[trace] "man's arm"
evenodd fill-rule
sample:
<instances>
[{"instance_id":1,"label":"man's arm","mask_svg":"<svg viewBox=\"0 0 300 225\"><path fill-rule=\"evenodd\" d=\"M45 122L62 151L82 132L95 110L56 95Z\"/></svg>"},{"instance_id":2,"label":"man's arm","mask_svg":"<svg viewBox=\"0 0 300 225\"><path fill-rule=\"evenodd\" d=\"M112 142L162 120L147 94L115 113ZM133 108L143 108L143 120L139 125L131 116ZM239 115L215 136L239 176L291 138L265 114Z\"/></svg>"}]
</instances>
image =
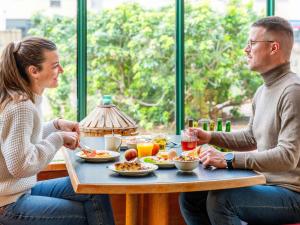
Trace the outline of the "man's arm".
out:
<instances>
[{"instance_id":1,"label":"man's arm","mask_svg":"<svg viewBox=\"0 0 300 225\"><path fill-rule=\"evenodd\" d=\"M255 112L254 108L254 104L252 104L252 115L250 118L248 126L246 129L240 131L226 132L212 132L211 134L211 138L209 143L220 147L225 148L232 150L239 151L246 151L255 150L257 146L256 145L256 141L253 135L252 128L253 120L253 116Z\"/></svg>"},{"instance_id":2,"label":"man's arm","mask_svg":"<svg viewBox=\"0 0 300 225\"><path fill-rule=\"evenodd\" d=\"M273 148L264 150L257 152L239 153L235 153L234 167L239 168L243 168L252 169L263 172L281 172L291 170L297 167L300 157L300 85L296 84L295 85L289 86L284 92L279 103L278 108L280 116L281 122L281 127L280 131L278 135L278 141L277 145Z\"/></svg>"}]
</instances>

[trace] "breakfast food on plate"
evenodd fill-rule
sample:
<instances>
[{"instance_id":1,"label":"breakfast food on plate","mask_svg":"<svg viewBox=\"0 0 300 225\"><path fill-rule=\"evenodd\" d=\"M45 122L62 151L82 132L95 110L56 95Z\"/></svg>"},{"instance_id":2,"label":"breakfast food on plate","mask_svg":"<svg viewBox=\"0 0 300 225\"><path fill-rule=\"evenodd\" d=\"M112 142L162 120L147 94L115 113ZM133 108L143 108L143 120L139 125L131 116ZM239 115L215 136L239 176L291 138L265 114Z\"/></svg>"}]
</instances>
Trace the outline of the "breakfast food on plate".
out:
<instances>
[{"instance_id":1,"label":"breakfast food on plate","mask_svg":"<svg viewBox=\"0 0 300 225\"><path fill-rule=\"evenodd\" d=\"M156 154L157 158L159 158L165 160L173 160L174 157L178 155L177 154L176 150L172 149L168 150L170 151L162 151L158 152L157 156Z\"/></svg>"},{"instance_id":2,"label":"breakfast food on plate","mask_svg":"<svg viewBox=\"0 0 300 225\"><path fill-rule=\"evenodd\" d=\"M129 149L125 151L124 156L127 161L129 161L135 159L138 155L138 154L136 149Z\"/></svg>"},{"instance_id":3,"label":"breakfast food on plate","mask_svg":"<svg viewBox=\"0 0 300 225\"><path fill-rule=\"evenodd\" d=\"M169 156L169 153L166 151L162 151L158 152L158 154L156 156L165 160L168 160Z\"/></svg>"},{"instance_id":4,"label":"breakfast food on plate","mask_svg":"<svg viewBox=\"0 0 300 225\"><path fill-rule=\"evenodd\" d=\"M83 149L80 153L80 156L86 158L106 158L111 156L109 152L105 151L96 151L98 150L88 151Z\"/></svg>"},{"instance_id":5,"label":"breakfast food on plate","mask_svg":"<svg viewBox=\"0 0 300 225\"><path fill-rule=\"evenodd\" d=\"M133 161L129 162L125 162L121 163L121 162L113 164L115 165L115 169L119 171L138 171L148 169L147 167L143 166L143 164L138 161Z\"/></svg>"},{"instance_id":6,"label":"breakfast food on plate","mask_svg":"<svg viewBox=\"0 0 300 225\"><path fill-rule=\"evenodd\" d=\"M177 156L176 150L172 149L170 151L166 152L164 151L160 152L155 156L153 156L145 157L143 161L149 163L157 164L161 165L168 164L173 164L172 159Z\"/></svg>"}]
</instances>

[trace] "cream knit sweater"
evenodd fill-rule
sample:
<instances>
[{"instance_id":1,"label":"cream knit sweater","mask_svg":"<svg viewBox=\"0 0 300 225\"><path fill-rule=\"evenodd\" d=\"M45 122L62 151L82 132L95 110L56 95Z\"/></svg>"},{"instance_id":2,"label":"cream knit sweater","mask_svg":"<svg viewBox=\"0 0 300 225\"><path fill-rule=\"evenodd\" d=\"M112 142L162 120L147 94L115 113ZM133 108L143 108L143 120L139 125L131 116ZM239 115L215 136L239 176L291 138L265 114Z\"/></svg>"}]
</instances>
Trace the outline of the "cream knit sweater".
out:
<instances>
[{"instance_id":1,"label":"cream knit sweater","mask_svg":"<svg viewBox=\"0 0 300 225\"><path fill-rule=\"evenodd\" d=\"M42 101L42 96L35 96L36 102L35 104L29 100L16 103L9 103L6 107L0 114L0 207L14 202L23 194L30 191L30 190L36 183L36 174L42 170L53 158L58 149L63 145L63 138L57 133L52 121L46 123L42 127L42 116L40 108Z\"/></svg>"}]
</instances>

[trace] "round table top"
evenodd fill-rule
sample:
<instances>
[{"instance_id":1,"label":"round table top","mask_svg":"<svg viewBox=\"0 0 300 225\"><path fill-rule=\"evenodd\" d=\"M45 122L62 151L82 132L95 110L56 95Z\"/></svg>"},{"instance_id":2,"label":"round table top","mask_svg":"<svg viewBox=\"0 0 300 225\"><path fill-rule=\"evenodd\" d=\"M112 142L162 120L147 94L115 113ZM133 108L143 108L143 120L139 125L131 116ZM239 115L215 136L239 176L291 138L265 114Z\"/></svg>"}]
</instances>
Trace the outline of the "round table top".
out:
<instances>
[{"instance_id":1,"label":"round table top","mask_svg":"<svg viewBox=\"0 0 300 225\"><path fill-rule=\"evenodd\" d=\"M109 194L134 193L162 193L177 192L198 191L224 189L250 186L265 183L265 177L261 174L248 170L243 170L211 169L204 168L201 164L192 172L185 173L180 171L175 168L163 169L159 169L146 176L138 177L131 177L119 175L108 168L108 166L116 162L89 163L83 160L74 154L74 152L69 150L64 150L64 154L68 171L75 191L78 193L105 193ZM104 145L104 139L100 137L85 137L81 140L92 148L99 149L103 149ZM176 143L180 143L180 136L173 135L169 137ZM123 153L121 153L120 161L124 161ZM177 151L181 151L181 149L177 147Z\"/></svg>"}]
</instances>

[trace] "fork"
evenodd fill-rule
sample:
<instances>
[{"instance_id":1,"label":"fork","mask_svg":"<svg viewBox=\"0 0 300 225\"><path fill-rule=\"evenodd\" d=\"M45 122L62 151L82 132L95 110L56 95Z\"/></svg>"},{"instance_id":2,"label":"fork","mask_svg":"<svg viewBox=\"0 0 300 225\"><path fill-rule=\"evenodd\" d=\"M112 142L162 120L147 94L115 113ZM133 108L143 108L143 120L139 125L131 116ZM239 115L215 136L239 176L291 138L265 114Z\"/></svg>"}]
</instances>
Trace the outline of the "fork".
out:
<instances>
[{"instance_id":1,"label":"fork","mask_svg":"<svg viewBox=\"0 0 300 225\"><path fill-rule=\"evenodd\" d=\"M78 147L82 149L80 150L85 150L91 152L95 151L94 150L88 146L84 144L81 142L80 141Z\"/></svg>"}]
</instances>

